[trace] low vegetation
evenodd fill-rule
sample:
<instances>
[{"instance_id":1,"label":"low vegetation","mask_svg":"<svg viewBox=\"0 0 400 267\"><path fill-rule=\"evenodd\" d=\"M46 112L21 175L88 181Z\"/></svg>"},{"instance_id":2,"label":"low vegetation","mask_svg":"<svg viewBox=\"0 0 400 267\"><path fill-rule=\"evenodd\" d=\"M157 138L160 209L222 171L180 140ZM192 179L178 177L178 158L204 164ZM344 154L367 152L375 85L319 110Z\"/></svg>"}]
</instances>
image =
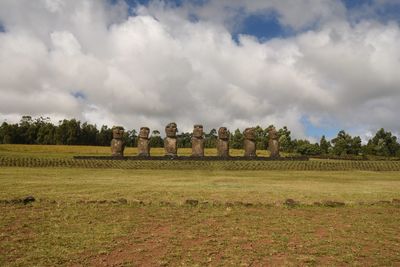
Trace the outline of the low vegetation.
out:
<instances>
[{"instance_id":1,"label":"low vegetation","mask_svg":"<svg viewBox=\"0 0 400 267\"><path fill-rule=\"evenodd\" d=\"M175 161L141 161L73 160L72 155L109 155L109 147L0 145L0 266L202 266L323 265L395 266L400 264L400 231L398 225L400 218L400 176L398 161L354 161L324 160L268 162L264 161L217 162ZM135 148L128 148L127 154L136 154ZM190 150L180 149L181 154L189 154ZM228 170L228 166L239 166L237 170ZM214 154L214 150L206 150L207 154ZM162 150L155 150L155 154L162 154ZM240 149L232 152L241 154ZM326 168L330 165L335 171Z\"/></svg>"},{"instance_id":2,"label":"low vegetation","mask_svg":"<svg viewBox=\"0 0 400 267\"><path fill-rule=\"evenodd\" d=\"M233 161L205 161L187 160L183 161L175 160L101 160L86 159L86 160L79 159L24 157L13 158L11 157L0 157L0 166L7 167L59 167L82 168L102 168L125 169L167 169L171 170L178 169L189 170L193 169L204 170L280 170L284 171L291 170L304 171L308 170L327 171L361 170L376 171L400 171L400 161L349 161L327 160L295 161L254 161L249 160Z\"/></svg>"}]
</instances>

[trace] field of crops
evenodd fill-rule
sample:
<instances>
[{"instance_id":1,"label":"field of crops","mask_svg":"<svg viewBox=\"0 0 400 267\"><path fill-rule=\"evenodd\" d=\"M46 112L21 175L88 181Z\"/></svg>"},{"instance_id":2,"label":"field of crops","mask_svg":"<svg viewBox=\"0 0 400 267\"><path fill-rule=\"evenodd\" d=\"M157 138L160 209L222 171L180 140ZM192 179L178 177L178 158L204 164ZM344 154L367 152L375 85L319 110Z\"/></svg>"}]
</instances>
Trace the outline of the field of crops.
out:
<instances>
[{"instance_id":1,"label":"field of crops","mask_svg":"<svg viewBox=\"0 0 400 267\"><path fill-rule=\"evenodd\" d=\"M293 170L304 171L308 170L329 171L357 170L378 171L400 171L400 161L358 161L322 160L298 161L253 161L249 160L231 161L203 161L187 160L183 161L175 160L106 160L84 159L56 158L20 157L0 157L0 167L59 167L82 168L103 168L126 169L179 169L188 170L192 169L207 170Z\"/></svg>"}]
</instances>

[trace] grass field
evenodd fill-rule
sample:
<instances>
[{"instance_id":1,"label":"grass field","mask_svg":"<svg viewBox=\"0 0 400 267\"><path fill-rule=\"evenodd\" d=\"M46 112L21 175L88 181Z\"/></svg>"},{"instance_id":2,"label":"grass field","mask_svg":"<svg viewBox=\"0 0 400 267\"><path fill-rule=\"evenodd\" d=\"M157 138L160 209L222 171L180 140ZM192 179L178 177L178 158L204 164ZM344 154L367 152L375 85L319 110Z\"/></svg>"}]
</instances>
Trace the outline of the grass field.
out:
<instances>
[{"instance_id":1,"label":"grass field","mask_svg":"<svg viewBox=\"0 0 400 267\"><path fill-rule=\"evenodd\" d=\"M71 158L76 155L89 156L110 156L111 152L110 147L92 146L77 146L51 145L14 145L0 144L0 156L17 157L27 157L50 158ZM151 156L164 156L164 148L151 148ZM137 148L127 147L124 152L126 156L137 156ZM187 156L191 155L191 148L178 148L178 155L183 156ZM231 156L242 156L244 152L240 149L230 149ZM205 149L205 156L215 156L217 153L216 149ZM256 152L258 156L268 156L269 152L266 150L260 150Z\"/></svg>"},{"instance_id":2,"label":"grass field","mask_svg":"<svg viewBox=\"0 0 400 267\"><path fill-rule=\"evenodd\" d=\"M400 266L400 171L374 171L351 168L333 171L319 170L285 170L283 166L278 170L224 170L222 166L208 165L205 169L197 168L174 169L172 165L163 170L157 162L155 166L149 165L143 169L122 168L118 166L86 167L42 167L38 165L22 167L0 166L0 266L226 266L316 266L347 265L370 266ZM107 155L110 149L101 147L26 146L0 145L0 158L19 160L29 158L33 162L45 160L70 161L73 155ZM36 201L26 205L15 201L29 195L35 196ZM344 163L338 161L315 161L339 165Z\"/></svg>"}]
</instances>

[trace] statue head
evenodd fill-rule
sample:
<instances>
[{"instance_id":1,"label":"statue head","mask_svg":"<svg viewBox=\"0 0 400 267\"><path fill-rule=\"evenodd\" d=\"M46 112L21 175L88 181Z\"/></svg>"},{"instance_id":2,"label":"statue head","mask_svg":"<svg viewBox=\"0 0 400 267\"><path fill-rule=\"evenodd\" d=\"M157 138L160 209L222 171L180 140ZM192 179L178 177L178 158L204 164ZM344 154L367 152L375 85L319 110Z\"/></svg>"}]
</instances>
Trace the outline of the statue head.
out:
<instances>
[{"instance_id":1,"label":"statue head","mask_svg":"<svg viewBox=\"0 0 400 267\"><path fill-rule=\"evenodd\" d=\"M177 124L174 122L170 123L165 127L166 136L169 137L173 138L176 137L177 129Z\"/></svg>"},{"instance_id":2,"label":"statue head","mask_svg":"<svg viewBox=\"0 0 400 267\"><path fill-rule=\"evenodd\" d=\"M150 129L147 127L142 127L140 128L139 137L143 139L148 139L149 137Z\"/></svg>"},{"instance_id":3,"label":"statue head","mask_svg":"<svg viewBox=\"0 0 400 267\"><path fill-rule=\"evenodd\" d=\"M255 139L255 128L246 128L244 132L244 137L245 139L254 141Z\"/></svg>"},{"instance_id":4,"label":"statue head","mask_svg":"<svg viewBox=\"0 0 400 267\"><path fill-rule=\"evenodd\" d=\"M196 125L194 125L193 133L193 137L198 138L202 138L203 136L203 126L198 124Z\"/></svg>"},{"instance_id":5,"label":"statue head","mask_svg":"<svg viewBox=\"0 0 400 267\"><path fill-rule=\"evenodd\" d=\"M268 132L269 136L269 139L272 140L278 140L279 138L278 133L275 128L276 127L272 127Z\"/></svg>"},{"instance_id":6,"label":"statue head","mask_svg":"<svg viewBox=\"0 0 400 267\"><path fill-rule=\"evenodd\" d=\"M222 140L228 140L229 138L230 133L229 132L227 128L225 127L220 127L218 131L218 138Z\"/></svg>"},{"instance_id":7,"label":"statue head","mask_svg":"<svg viewBox=\"0 0 400 267\"><path fill-rule=\"evenodd\" d=\"M112 130L113 134L113 139L122 139L124 134L124 128L120 126L115 126L115 128L114 126Z\"/></svg>"}]
</instances>

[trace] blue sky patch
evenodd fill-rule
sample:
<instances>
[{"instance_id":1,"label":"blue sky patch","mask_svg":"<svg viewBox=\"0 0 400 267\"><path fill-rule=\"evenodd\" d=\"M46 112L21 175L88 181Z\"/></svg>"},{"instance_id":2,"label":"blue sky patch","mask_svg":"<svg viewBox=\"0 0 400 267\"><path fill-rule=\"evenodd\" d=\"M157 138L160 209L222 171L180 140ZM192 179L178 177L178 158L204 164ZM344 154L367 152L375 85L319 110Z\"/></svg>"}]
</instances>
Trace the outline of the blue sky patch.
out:
<instances>
[{"instance_id":1,"label":"blue sky patch","mask_svg":"<svg viewBox=\"0 0 400 267\"><path fill-rule=\"evenodd\" d=\"M325 135L328 140L333 138L337 136L337 134L341 129L336 127L332 127L328 126L318 127L312 124L307 117L302 117L301 121L302 123L305 127L307 136L315 138L318 140L323 136L321 135Z\"/></svg>"},{"instance_id":2,"label":"blue sky patch","mask_svg":"<svg viewBox=\"0 0 400 267\"><path fill-rule=\"evenodd\" d=\"M376 9L377 16L379 20L384 22L391 21L395 21L399 22L400 20L400 1L397 3L395 3L383 5Z\"/></svg>"},{"instance_id":3,"label":"blue sky patch","mask_svg":"<svg viewBox=\"0 0 400 267\"><path fill-rule=\"evenodd\" d=\"M261 14L251 15L246 18L245 19L241 28L239 32L238 32L233 35L243 34L255 36L261 41L266 41L275 38L280 38L289 36L294 33L290 29L286 28L279 23L278 19L276 14L272 12L268 12L267 14Z\"/></svg>"},{"instance_id":4,"label":"blue sky patch","mask_svg":"<svg viewBox=\"0 0 400 267\"><path fill-rule=\"evenodd\" d=\"M138 5L148 5L151 0L123 0L131 7L135 7ZM175 6L180 6L186 1L182 0L174 0L172 1L165 1L168 5ZM110 0L112 4L113 3L116 3L120 0ZM200 3L205 2L203 1L192 1L195 3L199 2Z\"/></svg>"},{"instance_id":5,"label":"blue sky patch","mask_svg":"<svg viewBox=\"0 0 400 267\"><path fill-rule=\"evenodd\" d=\"M266 12L250 15L244 19L242 24L237 31L233 32L233 38L236 42L240 34L252 35L256 37L261 41L265 41L273 38L286 37L293 35L294 31L287 27L282 26L277 19L278 14L267 10ZM376 0L340 0L350 12L362 8L368 8L373 10L372 14L364 14L368 17L375 16L377 20L384 22L391 21L400 21L400 0L396 3L395 1L382 4L378 4ZM166 1L163 2L172 7L179 7L186 3L197 6L206 5L209 0L172 0ZM147 6L152 0L123 0L130 6L130 15L135 15L134 10L137 5L143 5ZM191 22L196 22L200 19L194 14L190 14L188 18ZM112 3L116 3L121 0L108 0ZM242 11L238 10L238 16L243 15ZM315 25L310 25L311 29Z\"/></svg>"},{"instance_id":6,"label":"blue sky patch","mask_svg":"<svg viewBox=\"0 0 400 267\"><path fill-rule=\"evenodd\" d=\"M373 3L373 0L342 0L343 4L345 5L347 9L358 8L364 5L369 5Z\"/></svg>"},{"instance_id":7,"label":"blue sky patch","mask_svg":"<svg viewBox=\"0 0 400 267\"><path fill-rule=\"evenodd\" d=\"M87 98L85 94L81 91L77 91L75 92L71 92L71 95L77 99L82 100L86 100Z\"/></svg>"},{"instance_id":8,"label":"blue sky patch","mask_svg":"<svg viewBox=\"0 0 400 267\"><path fill-rule=\"evenodd\" d=\"M359 14L361 20L365 18L369 19L373 18L384 23L391 21L395 21L400 22L400 1L395 1L391 2L381 3L375 0L342 0L343 3L350 12L355 11L360 9L365 11L365 15Z\"/></svg>"}]
</instances>

